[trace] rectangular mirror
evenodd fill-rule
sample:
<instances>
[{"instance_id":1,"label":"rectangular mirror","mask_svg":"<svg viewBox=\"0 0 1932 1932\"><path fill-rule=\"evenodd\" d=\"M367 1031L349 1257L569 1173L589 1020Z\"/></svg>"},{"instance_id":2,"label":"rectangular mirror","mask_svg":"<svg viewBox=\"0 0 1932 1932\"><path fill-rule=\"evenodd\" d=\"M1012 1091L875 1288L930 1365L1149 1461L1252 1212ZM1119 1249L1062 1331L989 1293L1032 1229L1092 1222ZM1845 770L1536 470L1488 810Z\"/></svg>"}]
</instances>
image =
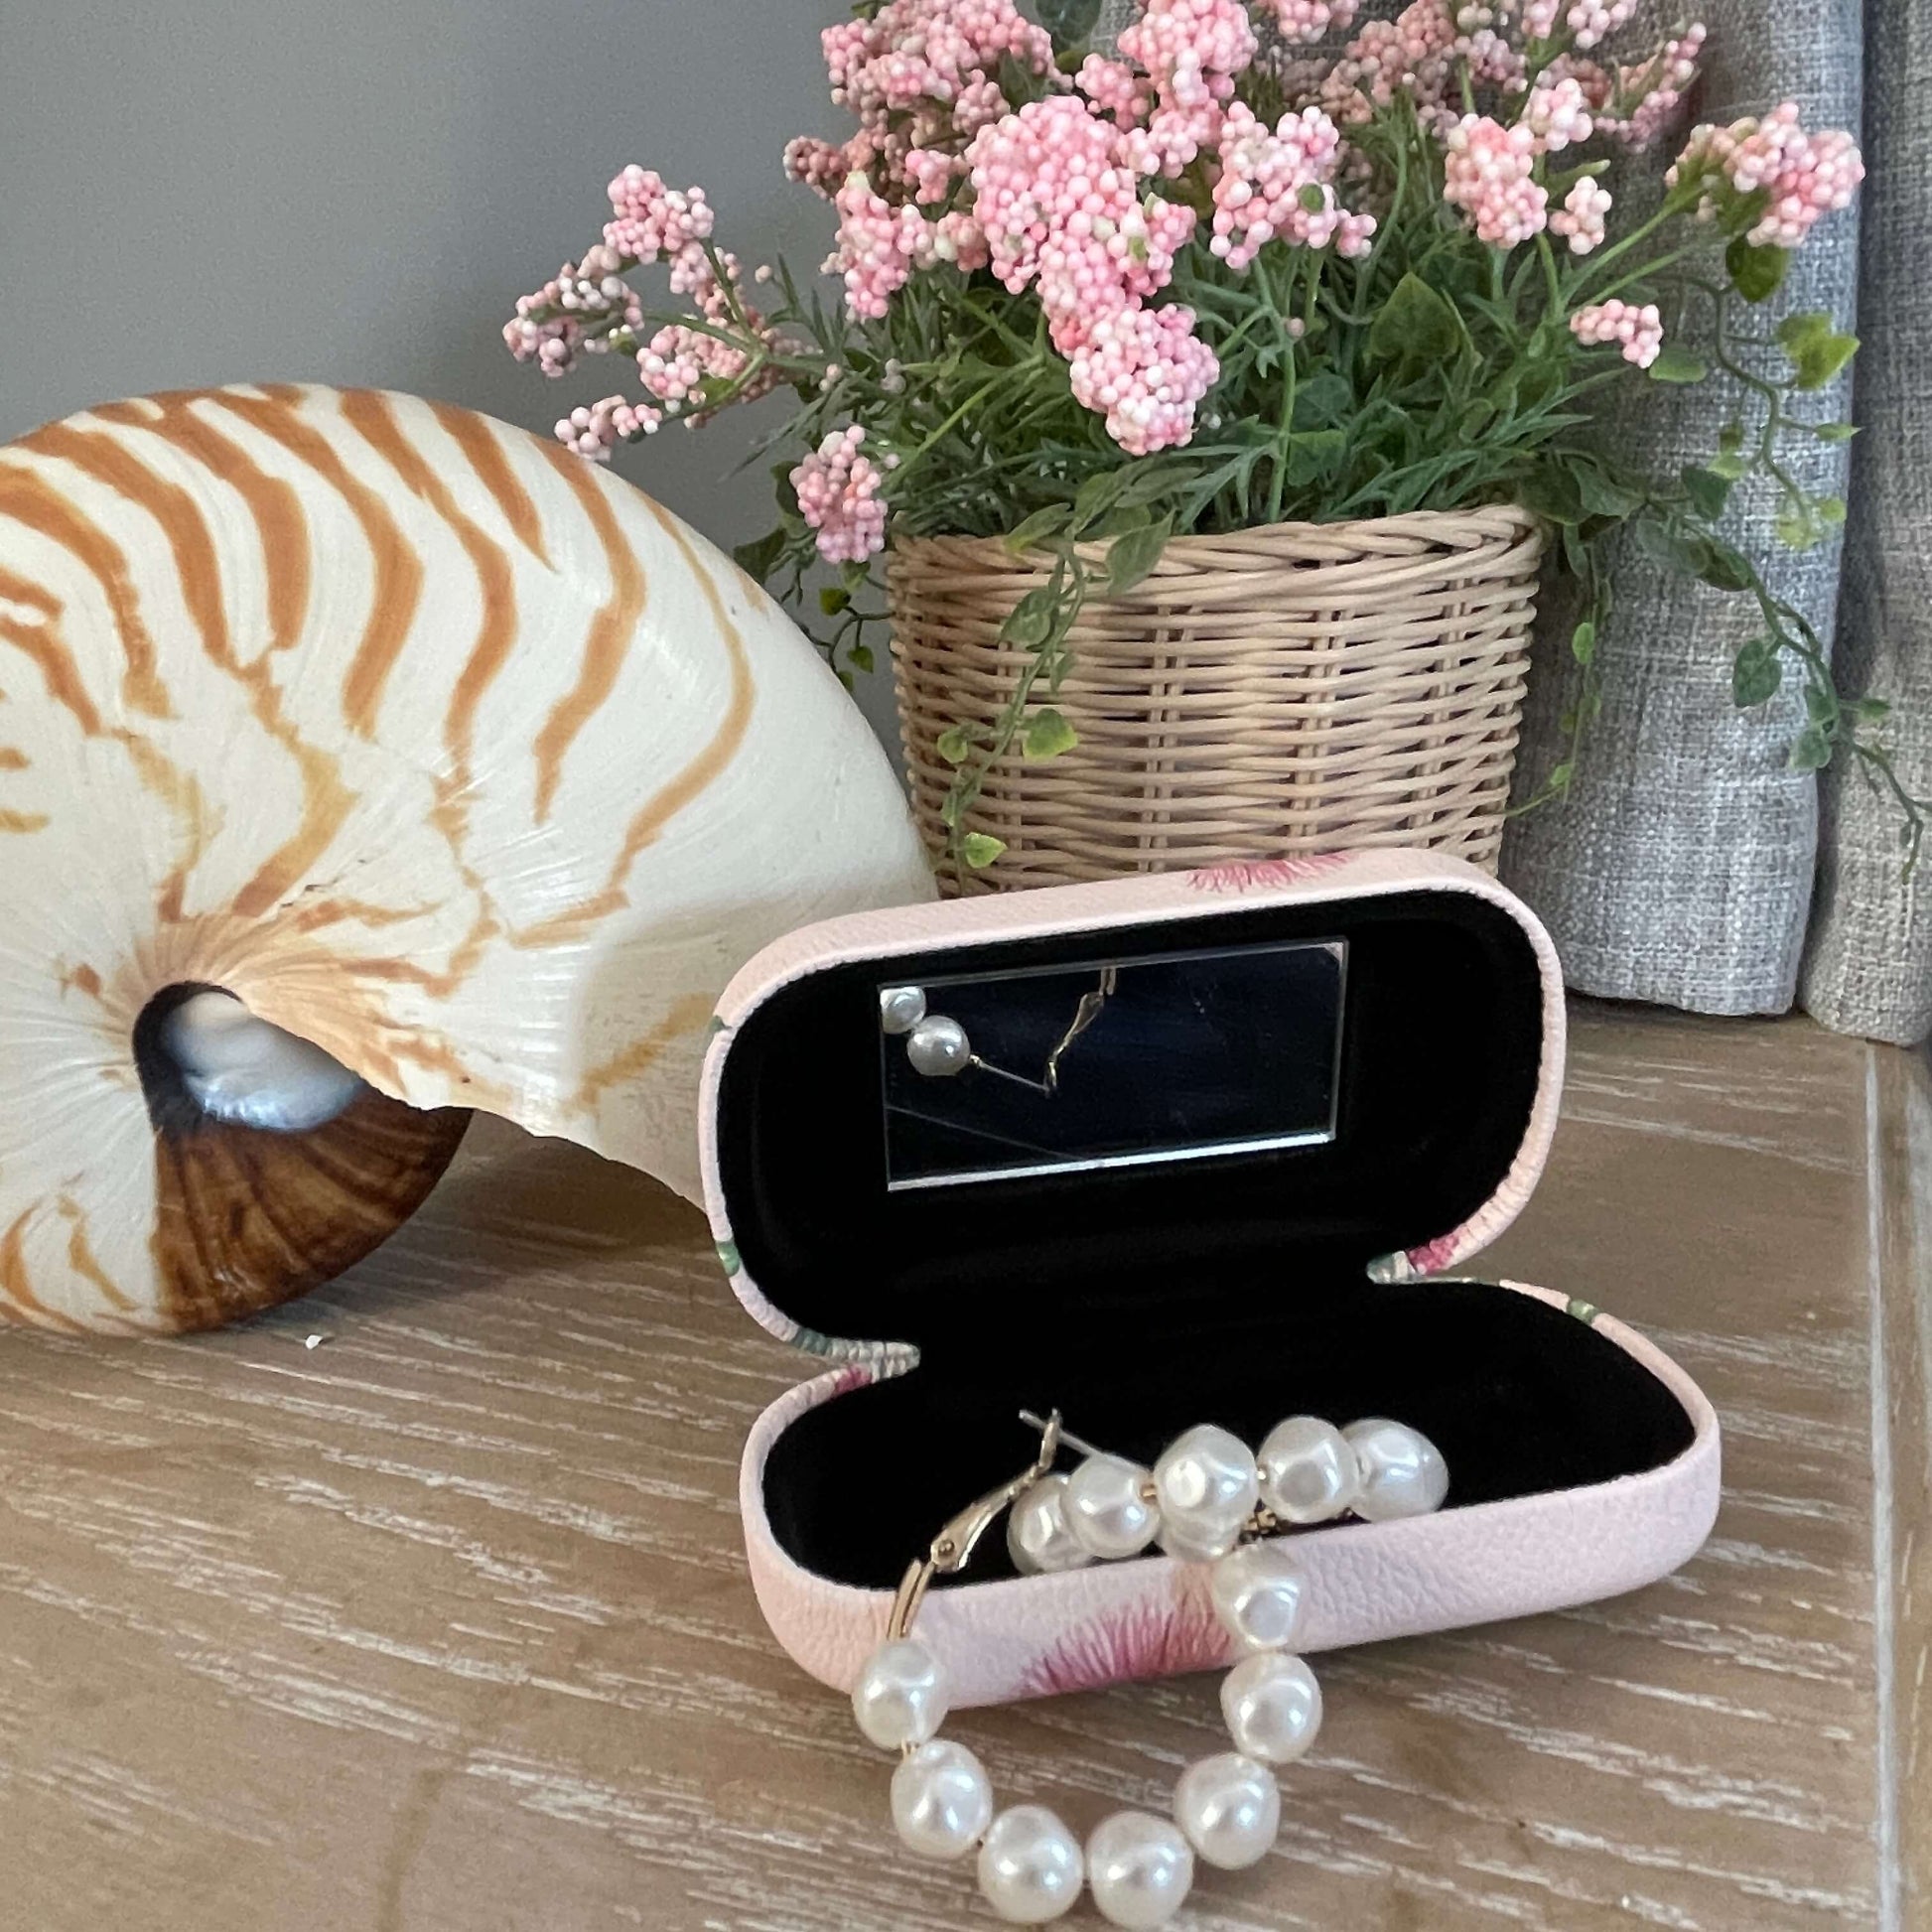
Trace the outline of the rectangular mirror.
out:
<instances>
[{"instance_id":1,"label":"rectangular mirror","mask_svg":"<svg viewBox=\"0 0 1932 1932\"><path fill-rule=\"evenodd\" d=\"M882 982L878 990L889 1188L895 1190L1218 1156L1332 1140L1346 971L1345 940L1113 958L1016 972Z\"/></svg>"}]
</instances>

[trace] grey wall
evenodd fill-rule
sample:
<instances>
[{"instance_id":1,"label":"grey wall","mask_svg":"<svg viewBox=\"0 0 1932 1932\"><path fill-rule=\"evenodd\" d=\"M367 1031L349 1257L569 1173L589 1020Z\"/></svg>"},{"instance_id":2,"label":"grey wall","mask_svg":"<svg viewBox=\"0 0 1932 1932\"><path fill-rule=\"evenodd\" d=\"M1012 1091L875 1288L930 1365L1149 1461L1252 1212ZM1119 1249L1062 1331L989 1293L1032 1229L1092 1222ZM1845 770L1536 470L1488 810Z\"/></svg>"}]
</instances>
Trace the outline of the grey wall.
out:
<instances>
[{"instance_id":1,"label":"grey wall","mask_svg":"<svg viewBox=\"0 0 1932 1932\"><path fill-rule=\"evenodd\" d=\"M830 242L826 208L780 174L781 145L792 132L839 133L816 42L820 27L845 15L841 0L0 0L0 440L95 401L171 386L273 377L379 385L457 401L544 432L567 405L629 385L610 362L553 383L510 361L497 334L515 299L595 239L608 212L602 185L632 159L711 196L725 243L755 262L782 247L796 270L813 270ZM620 470L727 546L769 523L768 479L729 474L749 443L757 413L694 433L675 428L617 459Z\"/></svg>"}]
</instances>

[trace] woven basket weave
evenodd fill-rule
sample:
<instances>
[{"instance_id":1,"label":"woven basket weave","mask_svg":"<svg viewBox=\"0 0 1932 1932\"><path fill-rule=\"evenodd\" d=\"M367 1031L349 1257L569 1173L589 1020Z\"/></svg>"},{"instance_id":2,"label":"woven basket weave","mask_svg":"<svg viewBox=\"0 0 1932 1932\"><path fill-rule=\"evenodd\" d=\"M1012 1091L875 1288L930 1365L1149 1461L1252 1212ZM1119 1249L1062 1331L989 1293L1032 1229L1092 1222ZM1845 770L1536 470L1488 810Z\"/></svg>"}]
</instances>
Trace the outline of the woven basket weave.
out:
<instances>
[{"instance_id":1,"label":"woven basket weave","mask_svg":"<svg viewBox=\"0 0 1932 1932\"><path fill-rule=\"evenodd\" d=\"M1494 870L1514 759L1541 551L1540 527L1526 510L1501 506L1323 525L1296 523L1171 541L1154 573L1127 598L1088 602L1069 637L1076 660L1056 701L1080 742L1056 759L1029 761L1015 751L993 766L967 826L1007 842L996 863L963 879L946 859L940 808L955 773L934 749L948 726L998 717L1026 656L997 637L1018 597L1048 577L1039 557L1013 558L997 538L900 539L888 562L899 713L918 825L948 891L1012 889L1364 846L1418 846L1449 850Z\"/></svg>"}]
</instances>

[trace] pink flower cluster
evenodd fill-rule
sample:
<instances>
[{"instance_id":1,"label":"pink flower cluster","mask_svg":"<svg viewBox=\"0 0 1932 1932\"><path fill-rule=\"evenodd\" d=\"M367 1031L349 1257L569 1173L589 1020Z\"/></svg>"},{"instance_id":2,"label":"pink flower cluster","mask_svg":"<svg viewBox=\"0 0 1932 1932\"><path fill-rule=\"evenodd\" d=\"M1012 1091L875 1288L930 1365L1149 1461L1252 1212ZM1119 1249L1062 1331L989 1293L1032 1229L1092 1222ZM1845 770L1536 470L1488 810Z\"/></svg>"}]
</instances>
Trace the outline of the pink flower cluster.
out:
<instances>
[{"instance_id":1,"label":"pink flower cluster","mask_svg":"<svg viewBox=\"0 0 1932 1932\"><path fill-rule=\"evenodd\" d=\"M1573 37L1576 48L1587 51L1628 22L1635 12L1635 0L1576 0L1566 7L1563 0L1527 0L1522 12L1522 32L1528 41L1546 41L1557 35L1559 24Z\"/></svg>"},{"instance_id":2,"label":"pink flower cluster","mask_svg":"<svg viewBox=\"0 0 1932 1932\"><path fill-rule=\"evenodd\" d=\"M817 549L829 563L862 562L883 549L888 509L880 494L885 479L883 470L862 453L867 431L856 423L833 432L789 474L804 522L817 532ZM896 457L885 458L885 471L896 467Z\"/></svg>"},{"instance_id":3,"label":"pink flower cluster","mask_svg":"<svg viewBox=\"0 0 1932 1932\"><path fill-rule=\"evenodd\" d=\"M1638 306L1615 298L1575 311L1569 321L1570 331L1585 345L1619 344L1624 360L1644 369L1655 361L1662 347L1663 332L1660 312L1655 304Z\"/></svg>"},{"instance_id":4,"label":"pink flower cluster","mask_svg":"<svg viewBox=\"0 0 1932 1932\"><path fill-rule=\"evenodd\" d=\"M1262 9L1270 14L1277 34L1284 42L1310 44L1318 41L1330 33L1345 31L1359 9L1360 0L1258 0Z\"/></svg>"},{"instance_id":5,"label":"pink flower cluster","mask_svg":"<svg viewBox=\"0 0 1932 1932\"><path fill-rule=\"evenodd\" d=\"M1453 62L1462 39L1455 16L1445 0L1414 0L1392 20L1369 20L1346 46L1321 82L1318 101L1338 123L1357 124L1367 120L1375 109L1389 105L1399 91L1409 94L1425 122L1441 129L1453 124L1456 115L1445 105L1455 77Z\"/></svg>"},{"instance_id":6,"label":"pink flower cluster","mask_svg":"<svg viewBox=\"0 0 1932 1932\"><path fill-rule=\"evenodd\" d=\"M1854 137L1839 129L1812 135L1801 126L1797 105L1787 100L1761 120L1745 118L1724 128L1700 124L1666 179L1670 185L1721 176L1739 197L1766 192L1768 205L1746 238L1752 243L1794 250L1824 213L1848 207L1865 171Z\"/></svg>"},{"instance_id":7,"label":"pink flower cluster","mask_svg":"<svg viewBox=\"0 0 1932 1932\"><path fill-rule=\"evenodd\" d=\"M593 405L577 407L555 424L555 437L574 454L596 461L608 461L618 441L632 441L655 432L662 420L660 412L646 405L633 405L619 395L604 398Z\"/></svg>"},{"instance_id":8,"label":"pink flower cluster","mask_svg":"<svg viewBox=\"0 0 1932 1932\"><path fill-rule=\"evenodd\" d=\"M1376 224L1373 216L1350 214L1337 203L1332 183L1340 159L1340 138L1333 122L1317 106L1284 114L1273 133L1238 101L1226 111L1219 147L1221 170L1213 192L1214 210L1210 251L1236 270L1246 268L1267 242L1277 237L1317 249L1333 240L1343 256L1366 254Z\"/></svg>"},{"instance_id":9,"label":"pink flower cluster","mask_svg":"<svg viewBox=\"0 0 1932 1932\"><path fill-rule=\"evenodd\" d=\"M1147 70L1164 105L1192 110L1224 102L1233 94L1234 77L1251 66L1259 46L1245 5L1239 0L1146 0L1139 18L1118 34L1118 52Z\"/></svg>"},{"instance_id":10,"label":"pink flower cluster","mask_svg":"<svg viewBox=\"0 0 1932 1932\"><path fill-rule=\"evenodd\" d=\"M1550 231L1566 238L1571 252L1578 255L1587 254L1603 241L1605 233L1605 217L1613 202L1611 194L1599 186L1593 177L1587 176L1576 182L1569 192L1561 209L1549 216Z\"/></svg>"},{"instance_id":11,"label":"pink flower cluster","mask_svg":"<svg viewBox=\"0 0 1932 1932\"><path fill-rule=\"evenodd\" d=\"M1522 110L1521 123L1528 126L1540 151L1557 152L1573 144L1588 140L1592 131L1592 119L1583 85L1576 77L1567 75L1556 79L1540 78L1532 88Z\"/></svg>"},{"instance_id":12,"label":"pink flower cluster","mask_svg":"<svg viewBox=\"0 0 1932 1932\"><path fill-rule=\"evenodd\" d=\"M1052 48L1048 35L1023 18L1010 0L890 0L871 20L855 19L827 28L820 37L836 102L850 107L863 124L894 113L924 109L934 102L953 104L980 84L1009 57L1036 75L1052 69Z\"/></svg>"},{"instance_id":13,"label":"pink flower cluster","mask_svg":"<svg viewBox=\"0 0 1932 1932\"><path fill-rule=\"evenodd\" d=\"M1507 250L1541 232L1547 221L1547 191L1532 178L1540 145L1533 127L1524 122L1507 128L1486 116L1465 115L1446 138L1444 199L1466 213L1479 239Z\"/></svg>"},{"instance_id":14,"label":"pink flower cluster","mask_svg":"<svg viewBox=\"0 0 1932 1932\"><path fill-rule=\"evenodd\" d=\"M507 346L518 360L535 360L545 376L560 376L575 366L579 353L601 351L606 345L605 331L614 326L636 327L643 313L634 292L619 273L622 263L616 250L602 243L587 251L582 264L565 263L556 277L532 293L518 298L513 316L501 332Z\"/></svg>"},{"instance_id":15,"label":"pink flower cluster","mask_svg":"<svg viewBox=\"0 0 1932 1932\"><path fill-rule=\"evenodd\" d=\"M668 189L660 176L631 163L607 188L615 215L604 231L605 243L641 264L677 256L693 244L709 238L714 226L713 213L700 187L681 192Z\"/></svg>"},{"instance_id":16,"label":"pink flower cluster","mask_svg":"<svg viewBox=\"0 0 1932 1932\"><path fill-rule=\"evenodd\" d=\"M1217 380L1220 367L1212 351L1193 335L1194 313L1183 306L1152 310L1133 304L1100 315L1072 336L1069 350L1072 393L1083 406L1105 414L1107 433L1132 456L1185 444L1192 436L1196 405Z\"/></svg>"},{"instance_id":17,"label":"pink flower cluster","mask_svg":"<svg viewBox=\"0 0 1932 1932\"><path fill-rule=\"evenodd\" d=\"M981 131L969 149L974 220L984 237L993 271L1011 292L1035 289L1055 347L1070 360L1075 397L1107 414L1109 432L1136 455L1185 442L1192 432L1194 406L1219 374L1213 353L1192 337L1193 314L1184 308L1149 313L1143 302L1168 284L1176 251L1193 232L1194 211L1180 204L1143 195L1136 154L1142 133L1103 120L1079 97L1051 95Z\"/></svg>"}]
</instances>

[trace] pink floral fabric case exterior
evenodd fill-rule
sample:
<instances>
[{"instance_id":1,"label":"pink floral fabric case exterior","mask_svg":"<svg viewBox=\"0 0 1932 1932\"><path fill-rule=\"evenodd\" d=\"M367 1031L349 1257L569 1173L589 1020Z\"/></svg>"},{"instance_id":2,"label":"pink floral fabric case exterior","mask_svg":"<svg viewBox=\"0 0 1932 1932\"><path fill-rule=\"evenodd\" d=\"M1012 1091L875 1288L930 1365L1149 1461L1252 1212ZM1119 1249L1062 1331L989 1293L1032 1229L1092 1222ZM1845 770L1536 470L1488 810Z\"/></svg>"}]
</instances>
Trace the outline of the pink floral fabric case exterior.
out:
<instances>
[{"instance_id":1,"label":"pink floral fabric case exterior","mask_svg":"<svg viewBox=\"0 0 1932 1932\"><path fill-rule=\"evenodd\" d=\"M808 927L775 942L741 970L720 1001L702 1088L701 1136L708 1210L719 1253L741 1303L770 1332L838 1365L772 1403L751 1431L741 1465L740 1503L751 1573L761 1609L782 1646L814 1678L845 1691L885 1632L893 1592L845 1586L796 1564L773 1535L764 1501L764 1469L773 1446L804 1413L912 1365L912 1351L888 1340L831 1337L800 1327L743 1268L725 1208L716 1146L718 1084L734 1033L780 986L836 963L914 957L933 948L1051 932L1108 931L1272 901L1335 902L1398 892L1468 894L1506 909L1531 939L1541 971L1545 1048L1535 1108L1519 1154L1492 1197L1457 1226L1373 1266L1375 1279L1397 1281L1446 1273L1490 1243L1525 1205L1546 1161L1560 1102L1565 1013L1561 972L1549 937L1522 904L1482 872L1441 854L1380 851L1265 862L862 913ZM1545 1288L1506 1282L1497 1288L1567 1310L1650 1372L1682 1406L1691 1425L1691 1446L1666 1463L1628 1477L1374 1525L1350 1522L1296 1535L1308 1582L1305 1651L1316 1651L1509 1618L1611 1596L1667 1575L1699 1550L1716 1516L1721 1477L1719 1421L1703 1393L1672 1360L1624 1324ZM935 1590L921 1611L921 1633L946 1656L957 1707L991 1704L1225 1665L1232 1649L1207 1600L1205 1569L1153 1555L1136 1561ZM907 1524L908 1559L928 1526Z\"/></svg>"}]
</instances>

